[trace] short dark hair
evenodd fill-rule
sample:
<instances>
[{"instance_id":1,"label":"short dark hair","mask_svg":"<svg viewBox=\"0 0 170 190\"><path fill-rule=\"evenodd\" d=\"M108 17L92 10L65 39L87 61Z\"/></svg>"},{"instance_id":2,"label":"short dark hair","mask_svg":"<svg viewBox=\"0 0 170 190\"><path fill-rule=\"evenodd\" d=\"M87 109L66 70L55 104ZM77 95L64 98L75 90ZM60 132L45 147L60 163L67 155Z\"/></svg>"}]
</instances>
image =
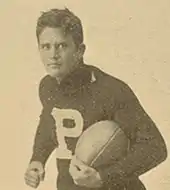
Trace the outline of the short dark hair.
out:
<instances>
[{"instance_id":1,"label":"short dark hair","mask_svg":"<svg viewBox=\"0 0 170 190\"><path fill-rule=\"evenodd\" d=\"M39 42L39 36L44 29L44 28L49 27L53 28L62 27L66 33L67 34L71 34L75 43L77 46L83 43L83 30L81 22L81 20L68 9L66 8L64 9L52 9L46 12L43 12L41 16L38 19L36 29L36 34L38 42Z\"/></svg>"}]
</instances>

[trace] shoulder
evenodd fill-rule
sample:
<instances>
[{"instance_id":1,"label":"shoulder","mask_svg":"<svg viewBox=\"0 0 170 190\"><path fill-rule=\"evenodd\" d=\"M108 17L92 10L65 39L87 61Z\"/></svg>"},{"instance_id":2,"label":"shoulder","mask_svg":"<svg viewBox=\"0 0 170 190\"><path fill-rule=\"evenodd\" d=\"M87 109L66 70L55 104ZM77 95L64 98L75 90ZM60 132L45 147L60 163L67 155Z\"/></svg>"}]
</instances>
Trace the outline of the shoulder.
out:
<instances>
[{"instance_id":1,"label":"shoulder","mask_svg":"<svg viewBox=\"0 0 170 190\"><path fill-rule=\"evenodd\" d=\"M123 90L130 90L130 88L128 84L124 81L109 74L103 71L97 67L90 65L86 66L92 71L90 72L93 72L95 77L104 87L108 87L112 88L112 87L118 90L118 89L122 91Z\"/></svg>"},{"instance_id":2,"label":"shoulder","mask_svg":"<svg viewBox=\"0 0 170 190\"><path fill-rule=\"evenodd\" d=\"M39 89L41 89L49 86L49 84L51 84L53 80L51 76L49 75L47 75L43 77L40 81L39 85Z\"/></svg>"},{"instance_id":3,"label":"shoulder","mask_svg":"<svg viewBox=\"0 0 170 190\"><path fill-rule=\"evenodd\" d=\"M43 77L40 81L39 85L39 89L40 91L44 90L48 90L48 91L53 89L57 84L57 83L56 79L50 76L51 75L47 75Z\"/></svg>"},{"instance_id":4,"label":"shoulder","mask_svg":"<svg viewBox=\"0 0 170 190\"><path fill-rule=\"evenodd\" d=\"M89 68L94 74L95 78L99 81L101 87L101 91L103 88L107 93L111 95L113 94L119 98L117 99L131 99L136 98L136 97L131 87L124 81L109 74L103 71L97 67L90 65L89 64Z\"/></svg>"},{"instance_id":5,"label":"shoulder","mask_svg":"<svg viewBox=\"0 0 170 190\"><path fill-rule=\"evenodd\" d=\"M51 96L49 95L53 92L54 88L55 84L56 86L56 80L49 75L44 76L40 81L39 86L39 96L40 100L42 103L43 105L46 101L47 103L47 99Z\"/></svg>"}]
</instances>

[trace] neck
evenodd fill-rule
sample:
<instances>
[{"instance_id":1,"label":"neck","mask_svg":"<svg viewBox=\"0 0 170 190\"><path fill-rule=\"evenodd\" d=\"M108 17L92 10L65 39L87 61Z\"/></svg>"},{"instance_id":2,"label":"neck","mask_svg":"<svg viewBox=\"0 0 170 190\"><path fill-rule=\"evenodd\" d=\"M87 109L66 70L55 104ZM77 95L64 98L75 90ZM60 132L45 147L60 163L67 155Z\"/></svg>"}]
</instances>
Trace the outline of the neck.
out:
<instances>
[{"instance_id":1,"label":"neck","mask_svg":"<svg viewBox=\"0 0 170 190\"><path fill-rule=\"evenodd\" d=\"M59 85L67 76L69 76L79 67L84 63L82 62L78 62L80 63L75 64L74 68L73 66L72 69L67 72L69 73L66 73L66 74L59 77L55 77Z\"/></svg>"},{"instance_id":2,"label":"neck","mask_svg":"<svg viewBox=\"0 0 170 190\"><path fill-rule=\"evenodd\" d=\"M62 80L60 77L56 77L56 80L58 84L60 84Z\"/></svg>"}]
</instances>

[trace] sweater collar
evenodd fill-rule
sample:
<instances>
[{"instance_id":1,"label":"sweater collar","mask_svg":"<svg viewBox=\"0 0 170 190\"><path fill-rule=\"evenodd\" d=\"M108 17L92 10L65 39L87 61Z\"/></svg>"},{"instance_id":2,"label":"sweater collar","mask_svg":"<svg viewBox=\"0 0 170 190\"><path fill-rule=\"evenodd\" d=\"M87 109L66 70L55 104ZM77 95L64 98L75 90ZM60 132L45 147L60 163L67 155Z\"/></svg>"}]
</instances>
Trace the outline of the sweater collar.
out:
<instances>
[{"instance_id":1,"label":"sweater collar","mask_svg":"<svg viewBox=\"0 0 170 190\"><path fill-rule=\"evenodd\" d=\"M91 82L91 78L92 78L91 72L88 66L83 63L81 63L78 67L64 78L61 82L59 86L59 89L65 94L71 94L75 92L81 88L83 86Z\"/></svg>"}]
</instances>

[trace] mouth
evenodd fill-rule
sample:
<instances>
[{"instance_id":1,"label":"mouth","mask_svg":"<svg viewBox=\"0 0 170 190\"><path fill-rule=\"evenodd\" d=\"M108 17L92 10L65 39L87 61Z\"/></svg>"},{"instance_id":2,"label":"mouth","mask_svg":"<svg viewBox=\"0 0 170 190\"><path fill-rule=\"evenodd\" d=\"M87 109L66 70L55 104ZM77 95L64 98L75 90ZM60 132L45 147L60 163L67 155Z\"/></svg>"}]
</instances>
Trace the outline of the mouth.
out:
<instances>
[{"instance_id":1,"label":"mouth","mask_svg":"<svg viewBox=\"0 0 170 190\"><path fill-rule=\"evenodd\" d=\"M54 62L56 63L50 63L49 62L48 67L55 68L60 68L61 66L61 64Z\"/></svg>"}]
</instances>

